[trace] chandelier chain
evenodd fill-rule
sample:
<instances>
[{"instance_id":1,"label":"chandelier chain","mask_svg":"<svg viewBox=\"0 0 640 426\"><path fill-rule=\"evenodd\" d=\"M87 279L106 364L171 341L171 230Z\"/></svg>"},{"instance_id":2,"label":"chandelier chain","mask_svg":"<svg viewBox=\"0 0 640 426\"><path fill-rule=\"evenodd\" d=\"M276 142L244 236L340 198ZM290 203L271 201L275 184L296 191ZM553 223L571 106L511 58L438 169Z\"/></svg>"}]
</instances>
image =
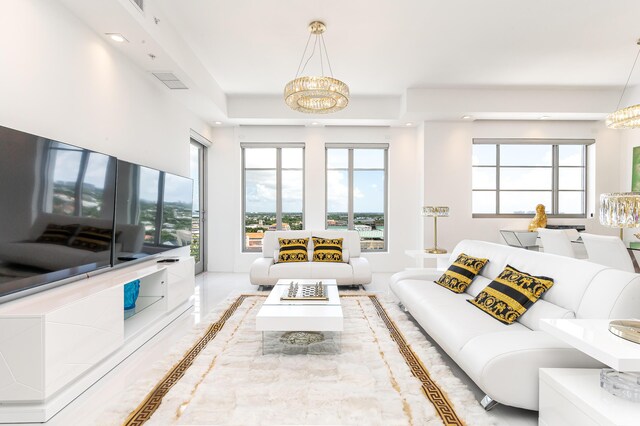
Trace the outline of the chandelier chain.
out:
<instances>
[{"instance_id":1,"label":"chandelier chain","mask_svg":"<svg viewBox=\"0 0 640 426\"><path fill-rule=\"evenodd\" d=\"M300 68L302 65L302 63L306 54L308 47L312 34L310 33L305 46L298 68L295 75L295 78L297 78L301 73L302 72Z\"/></svg>"},{"instance_id":2,"label":"chandelier chain","mask_svg":"<svg viewBox=\"0 0 640 426\"><path fill-rule=\"evenodd\" d=\"M321 41L323 46L324 46L325 53L327 60L328 65L331 77L333 78L333 74L331 65L328 53L324 39L323 34L320 34Z\"/></svg>"},{"instance_id":3,"label":"chandelier chain","mask_svg":"<svg viewBox=\"0 0 640 426\"><path fill-rule=\"evenodd\" d=\"M616 110L620 109L619 108L624 95L629 82L634 70L639 57L640 57L640 49L639 47L637 54L630 72L627 79L621 95L617 105Z\"/></svg>"}]
</instances>

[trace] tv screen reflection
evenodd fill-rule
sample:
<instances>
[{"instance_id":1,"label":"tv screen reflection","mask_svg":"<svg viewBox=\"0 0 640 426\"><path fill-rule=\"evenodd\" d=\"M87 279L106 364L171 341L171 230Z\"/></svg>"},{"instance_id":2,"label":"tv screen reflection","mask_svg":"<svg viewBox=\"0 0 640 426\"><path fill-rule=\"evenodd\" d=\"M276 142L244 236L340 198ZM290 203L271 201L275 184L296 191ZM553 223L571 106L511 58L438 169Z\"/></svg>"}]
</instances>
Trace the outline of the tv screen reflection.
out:
<instances>
[{"instance_id":1,"label":"tv screen reflection","mask_svg":"<svg viewBox=\"0 0 640 426\"><path fill-rule=\"evenodd\" d=\"M116 236L120 232L128 232L136 237L130 241L126 240L120 247L116 246L114 263L119 263L134 260L191 244L192 216L192 190L193 183L191 179L119 160L118 165L118 178L116 210Z\"/></svg>"}]
</instances>

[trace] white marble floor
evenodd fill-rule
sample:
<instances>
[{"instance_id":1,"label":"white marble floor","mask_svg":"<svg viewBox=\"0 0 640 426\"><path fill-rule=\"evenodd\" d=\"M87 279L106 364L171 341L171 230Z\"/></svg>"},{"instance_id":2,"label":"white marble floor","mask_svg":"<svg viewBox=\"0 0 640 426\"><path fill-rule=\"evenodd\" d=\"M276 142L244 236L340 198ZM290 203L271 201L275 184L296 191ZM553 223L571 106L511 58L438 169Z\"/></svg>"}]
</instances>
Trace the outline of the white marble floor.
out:
<instances>
[{"instance_id":1,"label":"white marble floor","mask_svg":"<svg viewBox=\"0 0 640 426\"><path fill-rule=\"evenodd\" d=\"M237 273L205 273L196 277L195 307L184 314L110 372L45 424L49 426L63 426L104 424L100 420L108 402L121 394L130 383L145 375L148 368L157 359L161 357L190 329L204 318L210 310L233 292L248 292L255 291L257 287L250 285L248 274ZM537 424L537 412L533 412L499 405L489 413L496 419L496 424L514 426ZM387 293L389 274L374 274L374 280L367 288L368 292ZM454 374L462 379L480 400L483 395L482 391L443 353Z\"/></svg>"}]
</instances>

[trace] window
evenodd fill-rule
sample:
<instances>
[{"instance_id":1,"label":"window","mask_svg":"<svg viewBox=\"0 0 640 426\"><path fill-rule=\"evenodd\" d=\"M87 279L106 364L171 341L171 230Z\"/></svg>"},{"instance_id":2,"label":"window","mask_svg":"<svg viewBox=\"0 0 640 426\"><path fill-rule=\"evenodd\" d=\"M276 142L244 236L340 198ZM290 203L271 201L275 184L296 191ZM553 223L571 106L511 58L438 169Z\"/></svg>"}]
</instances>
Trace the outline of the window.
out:
<instances>
[{"instance_id":1,"label":"window","mask_svg":"<svg viewBox=\"0 0 640 426\"><path fill-rule=\"evenodd\" d=\"M560 217L586 217L587 147L594 140L522 140L474 139L473 144L472 171L472 207L473 217L493 217L499 215L514 216L535 214L536 204L544 204L548 215Z\"/></svg>"},{"instance_id":2,"label":"window","mask_svg":"<svg viewBox=\"0 0 640 426\"><path fill-rule=\"evenodd\" d=\"M326 229L345 229L358 230L360 237L362 251L386 251L387 232L386 225L388 145L355 145L327 144L326 149Z\"/></svg>"},{"instance_id":3,"label":"window","mask_svg":"<svg viewBox=\"0 0 640 426\"><path fill-rule=\"evenodd\" d=\"M304 144L294 144L268 145L262 144L242 144L244 194L243 203L243 251L261 251L263 234L266 230L300 230L304 228Z\"/></svg>"}]
</instances>

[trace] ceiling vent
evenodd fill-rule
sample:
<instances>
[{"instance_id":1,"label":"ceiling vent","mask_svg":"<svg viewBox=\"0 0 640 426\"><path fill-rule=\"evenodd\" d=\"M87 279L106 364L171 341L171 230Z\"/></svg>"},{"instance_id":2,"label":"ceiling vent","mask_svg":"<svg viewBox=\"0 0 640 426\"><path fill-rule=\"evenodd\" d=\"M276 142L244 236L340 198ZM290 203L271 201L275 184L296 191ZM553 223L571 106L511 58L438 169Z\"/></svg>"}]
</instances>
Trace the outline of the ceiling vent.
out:
<instances>
[{"instance_id":1,"label":"ceiling vent","mask_svg":"<svg viewBox=\"0 0 640 426\"><path fill-rule=\"evenodd\" d=\"M187 89L189 88L172 73L168 72L157 72L151 73L169 88L173 90L178 89Z\"/></svg>"},{"instance_id":2,"label":"ceiling vent","mask_svg":"<svg viewBox=\"0 0 640 426\"><path fill-rule=\"evenodd\" d=\"M142 13L144 10L144 0L131 0L131 1Z\"/></svg>"}]
</instances>

